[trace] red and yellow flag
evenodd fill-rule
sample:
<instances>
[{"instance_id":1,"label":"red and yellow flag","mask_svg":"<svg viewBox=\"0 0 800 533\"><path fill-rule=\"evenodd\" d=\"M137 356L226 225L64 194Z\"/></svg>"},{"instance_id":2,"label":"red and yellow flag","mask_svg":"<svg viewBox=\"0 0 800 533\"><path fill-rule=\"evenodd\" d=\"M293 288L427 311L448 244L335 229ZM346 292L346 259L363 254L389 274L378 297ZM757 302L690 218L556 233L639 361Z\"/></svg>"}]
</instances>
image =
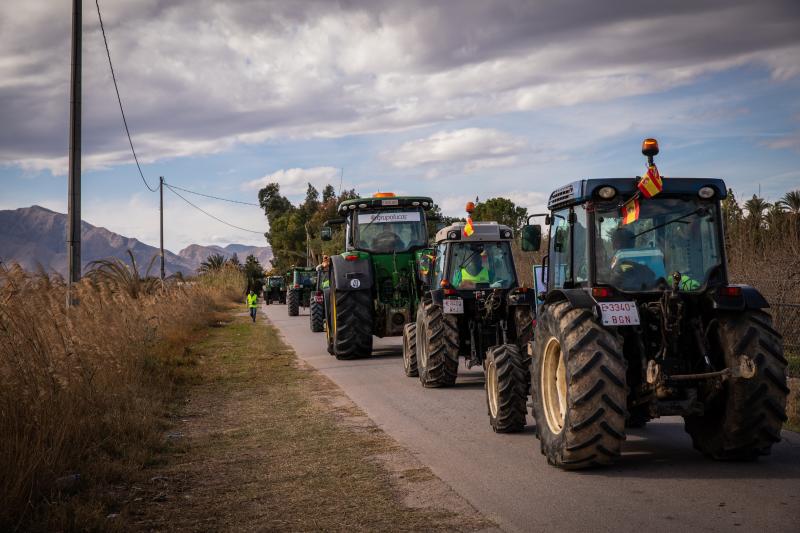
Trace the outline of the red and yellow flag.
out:
<instances>
[{"instance_id":1,"label":"red and yellow flag","mask_svg":"<svg viewBox=\"0 0 800 533\"><path fill-rule=\"evenodd\" d=\"M653 164L648 167L647 173L639 181L637 185L642 194L646 198L651 198L663 190L663 181L655 164Z\"/></svg>"},{"instance_id":2,"label":"red and yellow flag","mask_svg":"<svg viewBox=\"0 0 800 533\"><path fill-rule=\"evenodd\" d=\"M632 223L638 220L640 208L638 199L634 197L623 205L622 210L622 224L624 225Z\"/></svg>"},{"instance_id":3,"label":"red and yellow flag","mask_svg":"<svg viewBox=\"0 0 800 533\"><path fill-rule=\"evenodd\" d=\"M463 230L464 235L468 237L472 235L474 233L474 229L473 224L471 217L467 217L466 223Z\"/></svg>"}]
</instances>

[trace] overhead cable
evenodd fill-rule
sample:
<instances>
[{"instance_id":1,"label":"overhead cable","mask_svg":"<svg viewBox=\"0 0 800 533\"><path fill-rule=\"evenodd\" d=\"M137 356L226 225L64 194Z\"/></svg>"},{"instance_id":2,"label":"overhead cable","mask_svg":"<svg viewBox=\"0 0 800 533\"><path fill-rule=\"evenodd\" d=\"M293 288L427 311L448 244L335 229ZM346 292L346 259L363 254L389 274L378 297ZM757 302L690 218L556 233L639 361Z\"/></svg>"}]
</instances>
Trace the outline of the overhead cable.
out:
<instances>
[{"instance_id":1,"label":"overhead cable","mask_svg":"<svg viewBox=\"0 0 800 533\"><path fill-rule=\"evenodd\" d=\"M100 10L99 0L95 0L96 2L97 11L106 51L113 81L125 130L136 165L141 178L146 187L152 192L158 191L158 187L151 187L145 178L138 160L132 141L129 129L125 115L111 58L107 39Z\"/></svg>"},{"instance_id":2,"label":"overhead cable","mask_svg":"<svg viewBox=\"0 0 800 533\"><path fill-rule=\"evenodd\" d=\"M164 185L172 192L180 198L185 202L199 211L213 219L221 223L236 229L261 235L265 233L262 231L258 231L245 228L232 224L206 211L193 203L187 199L179 193L171 186L165 183Z\"/></svg>"}]
</instances>

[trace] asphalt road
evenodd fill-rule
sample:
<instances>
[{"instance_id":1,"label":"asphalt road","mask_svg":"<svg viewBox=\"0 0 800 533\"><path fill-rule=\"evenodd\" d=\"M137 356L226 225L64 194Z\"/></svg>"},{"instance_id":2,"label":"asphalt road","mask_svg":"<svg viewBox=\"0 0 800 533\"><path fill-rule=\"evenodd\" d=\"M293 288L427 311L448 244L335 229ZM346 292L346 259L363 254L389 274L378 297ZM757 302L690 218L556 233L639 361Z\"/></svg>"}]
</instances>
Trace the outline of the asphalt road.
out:
<instances>
[{"instance_id":1,"label":"asphalt road","mask_svg":"<svg viewBox=\"0 0 800 533\"><path fill-rule=\"evenodd\" d=\"M482 371L478 366L467 372L463 363L454 389L423 389L417 378L407 378L403 373L400 338L376 339L373 357L354 361L339 361L326 353L324 333L310 333L309 316L288 317L285 305L265 307L268 317L302 358L338 384L380 427L405 447L409 448L443 480L506 531L767 531L771 533L800 530L800 434L783 431L784 440L773 447L772 455L752 463L726 463L710 461L693 450L680 418L670 417L649 423L646 428L629 431L620 463L610 468L581 472L564 472L547 464L532 430L533 419L528 415L528 426L524 433L499 435L492 432L487 417Z\"/></svg>"}]
</instances>

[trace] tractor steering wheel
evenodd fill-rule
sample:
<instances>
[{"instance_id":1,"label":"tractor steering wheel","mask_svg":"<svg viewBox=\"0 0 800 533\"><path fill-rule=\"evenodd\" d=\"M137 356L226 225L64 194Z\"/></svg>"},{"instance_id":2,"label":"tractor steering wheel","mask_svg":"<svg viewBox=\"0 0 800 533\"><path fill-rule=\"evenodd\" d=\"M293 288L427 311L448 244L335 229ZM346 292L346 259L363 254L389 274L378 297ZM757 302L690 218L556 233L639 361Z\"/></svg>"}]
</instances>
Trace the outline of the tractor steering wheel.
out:
<instances>
[{"instance_id":1,"label":"tractor steering wheel","mask_svg":"<svg viewBox=\"0 0 800 533\"><path fill-rule=\"evenodd\" d=\"M654 272L647 266L631 260L623 260L616 263L612 270L612 280L616 286L624 290L640 290L646 287L651 287L655 284L656 276Z\"/></svg>"}]
</instances>

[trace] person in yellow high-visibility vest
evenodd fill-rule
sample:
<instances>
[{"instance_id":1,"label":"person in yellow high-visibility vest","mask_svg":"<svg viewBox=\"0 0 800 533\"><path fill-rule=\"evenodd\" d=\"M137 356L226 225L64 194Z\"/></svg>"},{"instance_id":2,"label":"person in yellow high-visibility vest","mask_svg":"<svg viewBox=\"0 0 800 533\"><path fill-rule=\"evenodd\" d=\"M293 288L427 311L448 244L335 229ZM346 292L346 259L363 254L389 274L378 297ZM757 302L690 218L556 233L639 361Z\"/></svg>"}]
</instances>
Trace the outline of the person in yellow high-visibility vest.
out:
<instances>
[{"instance_id":1,"label":"person in yellow high-visibility vest","mask_svg":"<svg viewBox=\"0 0 800 533\"><path fill-rule=\"evenodd\" d=\"M473 255L468 264L456 271L453 280L453 286L462 289L474 289L479 284L483 283L487 284L491 282L489 270L483 266L482 256L477 253Z\"/></svg>"},{"instance_id":2,"label":"person in yellow high-visibility vest","mask_svg":"<svg viewBox=\"0 0 800 533\"><path fill-rule=\"evenodd\" d=\"M246 299L252 321L255 322L256 320L256 316L258 304L258 297L256 293L251 289L247 295Z\"/></svg>"}]
</instances>

